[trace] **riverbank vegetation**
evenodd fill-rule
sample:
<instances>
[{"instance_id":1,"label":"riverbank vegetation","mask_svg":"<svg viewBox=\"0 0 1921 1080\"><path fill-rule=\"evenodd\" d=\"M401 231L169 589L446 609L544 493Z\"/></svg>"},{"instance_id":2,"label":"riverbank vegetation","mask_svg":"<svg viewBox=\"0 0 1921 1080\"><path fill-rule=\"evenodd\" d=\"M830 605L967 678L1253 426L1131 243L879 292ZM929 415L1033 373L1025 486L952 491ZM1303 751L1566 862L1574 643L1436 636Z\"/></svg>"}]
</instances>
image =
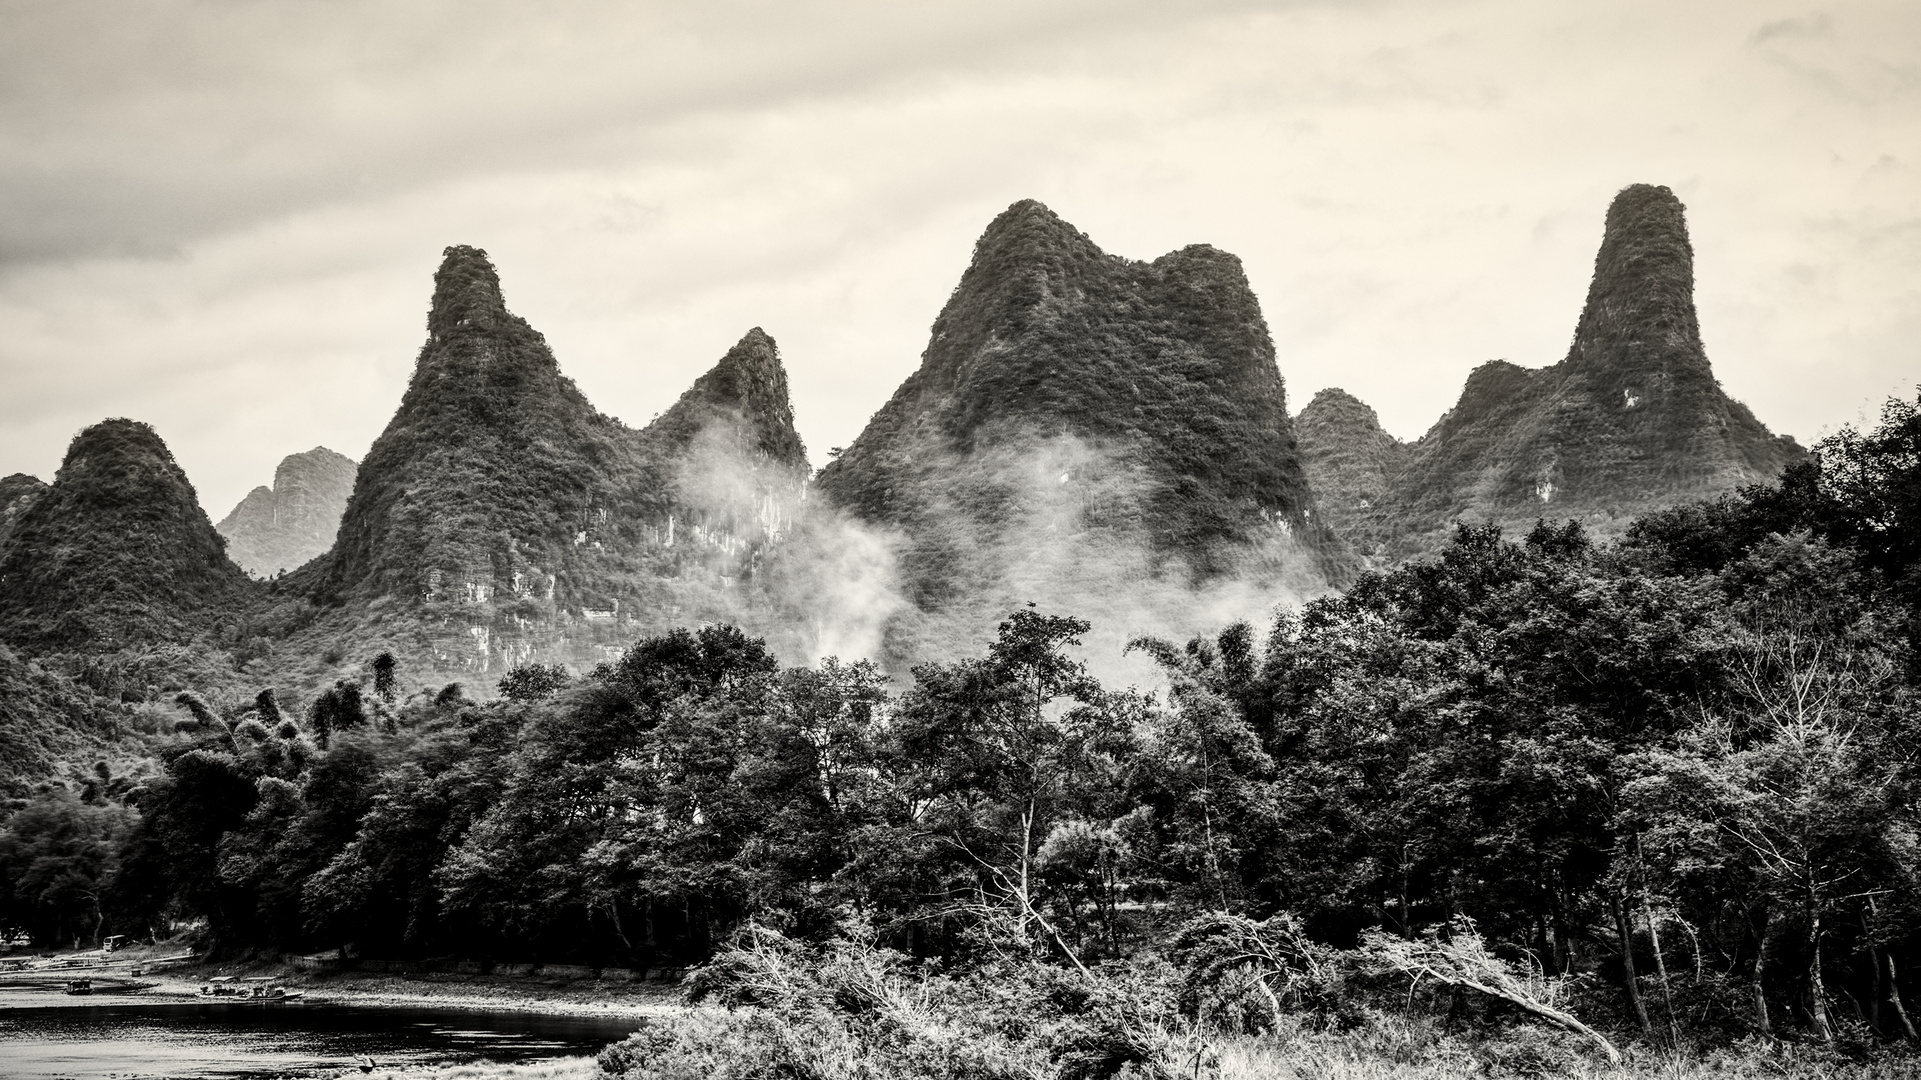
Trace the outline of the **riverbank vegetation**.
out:
<instances>
[{"instance_id":1,"label":"riverbank vegetation","mask_svg":"<svg viewBox=\"0 0 1921 1080\"><path fill-rule=\"evenodd\" d=\"M1076 657L1087 624L1063 613L1016 610L976 657L920 667L898 688L865 661L787 669L738 629L714 625L647 638L589 673L523 667L485 694L456 686L395 701L382 683L342 683L301 709L264 691L233 702L186 693L139 716L151 761L20 799L0 832L0 920L46 941L200 920L207 950L701 968L690 990L727 1006L649 1029L602 1064L624 1076L1236 1076L1288 1066L1325 1075L1424 1076L1471 1068L1514 1073L1686 1059L1812 1075L1909 1066L1921 950L1921 820L1916 814L1917 630L1921 628L1921 413L1894 401L1876 430L1842 433L1776 485L1643 518L1619 545L1595 546L1576 523L1543 523L1523 538L1465 525L1438 559L1365 576L1344 594L1186 642L1136 641L1165 679L1156 693L1100 684Z\"/></svg>"}]
</instances>

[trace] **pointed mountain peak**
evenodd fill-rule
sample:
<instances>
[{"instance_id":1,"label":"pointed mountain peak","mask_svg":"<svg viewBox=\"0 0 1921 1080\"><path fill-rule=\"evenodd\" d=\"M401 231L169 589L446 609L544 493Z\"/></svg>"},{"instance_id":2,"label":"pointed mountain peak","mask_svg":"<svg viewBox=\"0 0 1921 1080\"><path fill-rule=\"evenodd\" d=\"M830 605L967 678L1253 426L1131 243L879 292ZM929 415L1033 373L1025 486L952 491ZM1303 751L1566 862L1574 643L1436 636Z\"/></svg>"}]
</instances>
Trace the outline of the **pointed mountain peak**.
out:
<instances>
[{"instance_id":1,"label":"pointed mountain peak","mask_svg":"<svg viewBox=\"0 0 1921 1080\"><path fill-rule=\"evenodd\" d=\"M444 249L442 262L435 274L435 288L429 315L429 330L437 340L464 326L491 328L495 321L507 315L497 271L484 250L466 245L453 245Z\"/></svg>"},{"instance_id":2,"label":"pointed mountain peak","mask_svg":"<svg viewBox=\"0 0 1921 1080\"><path fill-rule=\"evenodd\" d=\"M1692 256L1683 206L1668 187L1636 184L1619 191L1607 212L1603 239L1596 259L1594 275L1568 360L1577 367L1626 367L1671 370L1677 366L1707 370L1694 304Z\"/></svg>"},{"instance_id":3,"label":"pointed mountain peak","mask_svg":"<svg viewBox=\"0 0 1921 1080\"><path fill-rule=\"evenodd\" d=\"M1147 262L1111 256L1041 203L1017 202L989 223L959 284L936 319L918 368L818 479L819 490L837 506L869 522L904 530L901 580L928 612L1015 590L1009 567L1035 565L1027 554L1077 535L1107 551L1130 551L1148 564L1203 580L1258 564L1260 573L1323 579L1337 572L1338 543L1320 527L1299 461L1271 336L1237 258L1206 245L1189 246ZM1098 587L1125 589L1117 578Z\"/></svg>"},{"instance_id":4,"label":"pointed mountain peak","mask_svg":"<svg viewBox=\"0 0 1921 1080\"><path fill-rule=\"evenodd\" d=\"M1083 257L1099 257L1103 254L1090 238L1037 200L1025 199L1015 203L992 220L977 242L973 261L976 266L999 264L1008 258L1031 257L1044 253L1069 253Z\"/></svg>"},{"instance_id":5,"label":"pointed mountain peak","mask_svg":"<svg viewBox=\"0 0 1921 1080\"><path fill-rule=\"evenodd\" d=\"M708 374L712 376L734 379L765 379L778 380L784 387L785 375L774 340L759 327L753 327L730 349Z\"/></svg>"},{"instance_id":6,"label":"pointed mountain peak","mask_svg":"<svg viewBox=\"0 0 1921 1080\"><path fill-rule=\"evenodd\" d=\"M787 376L774 340L759 327L751 328L712 368L698 378L679 400L644 430L646 436L671 446L685 446L709 424L719 420L739 425L741 439L751 448L781 462L805 468L805 449L795 429Z\"/></svg>"},{"instance_id":7,"label":"pointed mountain peak","mask_svg":"<svg viewBox=\"0 0 1921 1080\"><path fill-rule=\"evenodd\" d=\"M578 398L541 335L506 308L498 272L483 249L457 244L444 249L443 260L434 277L434 288L428 318L428 338L419 356L405 408L445 403L453 398L494 395L512 397L519 407L533 407L539 397L557 392ZM426 398L416 398L415 390L428 390Z\"/></svg>"},{"instance_id":8,"label":"pointed mountain peak","mask_svg":"<svg viewBox=\"0 0 1921 1080\"><path fill-rule=\"evenodd\" d=\"M1635 184L1617 193L1607 212L1591 286L1566 360L1537 370L1496 360L1473 369L1457 403L1413 447L1407 466L1394 476L1385 514L1360 522L1385 557L1405 557L1445 545L1451 519L1496 521L1511 529L1524 529L1540 518L1578 518L1597 540L1616 536L1634 517L1661 506L1714 496L1743 485L1770 481L1802 451L1773 437L1748 409L1728 397L1716 381L1702 347L1693 297L1692 257L1683 205L1667 187Z\"/></svg>"}]
</instances>

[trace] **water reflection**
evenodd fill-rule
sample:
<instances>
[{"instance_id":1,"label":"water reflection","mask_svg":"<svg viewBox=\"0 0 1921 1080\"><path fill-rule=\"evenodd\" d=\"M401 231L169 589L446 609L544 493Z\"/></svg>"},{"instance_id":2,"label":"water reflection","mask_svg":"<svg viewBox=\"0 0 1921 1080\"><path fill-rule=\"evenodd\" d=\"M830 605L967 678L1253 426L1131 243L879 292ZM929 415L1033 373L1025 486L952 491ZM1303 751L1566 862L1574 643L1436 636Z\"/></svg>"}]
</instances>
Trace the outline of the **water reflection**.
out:
<instances>
[{"instance_id":1,"label":"water reflection","mask_svg":"<svg viewBox=\"0 0 1921 1080\"><path fill-rule=\"evenodd\" d=\"M0 1009L0 1073L18 1080L182 1080L330 1076L371 1056L382 1068L489 1060L506 1062L594 1052L640 1027L640 1020L566 1017L440 1009L358 1007L318 1003L265 1006L208 1002L128 1003Z\"/></svg>"}]
</instances>

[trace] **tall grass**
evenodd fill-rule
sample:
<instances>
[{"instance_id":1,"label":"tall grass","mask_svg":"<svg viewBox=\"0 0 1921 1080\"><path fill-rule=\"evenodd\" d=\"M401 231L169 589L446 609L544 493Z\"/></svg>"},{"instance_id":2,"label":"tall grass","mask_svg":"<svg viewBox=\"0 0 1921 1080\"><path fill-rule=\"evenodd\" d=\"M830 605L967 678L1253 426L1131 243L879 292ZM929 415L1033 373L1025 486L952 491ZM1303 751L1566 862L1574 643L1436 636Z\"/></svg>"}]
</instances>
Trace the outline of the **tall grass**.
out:
<instances>
[{"instance_id":1,"label":"tall grass","mask_svg":"<svg viewBox=\"0 0 1921 1080\"><path fill-rule=\"evenodd\" d=\"M1551 1026L1498 1019L1469 1022L1369 1001L1344 1010L1336 1021L1323 1014L1261 1011L1257 1024L1197 1018L1180 1008L1181 983L1168 967L1150 962L1104 965L1087 974L1003 955L971 969L944 972L865 942L843 940L815 950L766 933L723 955L694 979L690 993L701 1006L651 1026L602 1053L598 1064L610 1080L1350 1080L1422 1080L1463 1077L1661 1078L1665 1080L1747 1080L1753 1078L1884 1080L1921 1075L1921 1058L1901 1049L1857 1054L1791 1042L1751 1040L1716 1049L1677 1054L1629 1043L1619 1067L1610 1066L1593 1041Z\"/></svg>"}]
</instances>

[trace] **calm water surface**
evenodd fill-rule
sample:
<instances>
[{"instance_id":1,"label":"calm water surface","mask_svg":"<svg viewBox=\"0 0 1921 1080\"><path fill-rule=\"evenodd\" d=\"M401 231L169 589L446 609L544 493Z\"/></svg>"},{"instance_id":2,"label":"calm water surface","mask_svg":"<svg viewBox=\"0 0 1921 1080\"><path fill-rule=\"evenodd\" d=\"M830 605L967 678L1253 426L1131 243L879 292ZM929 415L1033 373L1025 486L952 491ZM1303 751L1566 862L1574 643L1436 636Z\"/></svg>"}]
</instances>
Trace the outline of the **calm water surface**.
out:
<instances>
[{"instance_id":1,"label":"calm water surface","mask_svg":"<svg viewBox=\"0 0 1921 1080\"><path fill-rule=\"evenodd\" d=\"M488 1060L506 1062L593 1053L639 1028L640 1020L543 1016L523 1013L333 1005L318 1003L262 1006L211 1002L104 1001L84 1006L47 1006L21 1002L22 994L0 1003L0 1075L13 1080L200 1080L207 1078L262 1080L266 1078L361 1075L355 1067L369 1056L382 1068Z\"/></svg>"}]
</instances>

